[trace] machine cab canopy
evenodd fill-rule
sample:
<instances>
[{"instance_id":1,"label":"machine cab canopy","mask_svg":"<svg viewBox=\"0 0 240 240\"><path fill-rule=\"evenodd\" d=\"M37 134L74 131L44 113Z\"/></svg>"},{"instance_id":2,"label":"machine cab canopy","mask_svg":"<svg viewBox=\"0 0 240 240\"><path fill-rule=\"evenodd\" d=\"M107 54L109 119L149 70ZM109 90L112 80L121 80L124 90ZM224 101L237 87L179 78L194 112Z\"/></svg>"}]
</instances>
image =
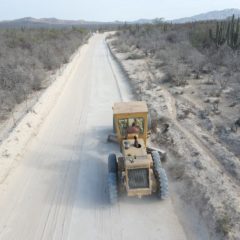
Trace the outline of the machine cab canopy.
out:
<instances>
[{"instance_id":1,"label":"machine cab canopy","mask_svg":"<svg viewBox=\"0 0 240 240\"><path fill-rule=\"evenodd\" d=\"M148 113L148 110L146 102L142 101L134 101L130 102L123 102L115 103L113 107L113 113L114 115L123 114L135 114L139 113L146 114Z\"/></svg>"},{"instance_id":2,"label":"machine cab canopy","mask_svg":"<svg viewBox=\"0 0 240 240\"><path fill-rule=\"evenodd\" d=\"M115 103L113 107L114 122L117 135L119 142L126 138L128 134L127 133L128 128L135 124L139 130L138 135L138 137L143 139L146 145L147 135L148 128L147 130L148 123L147 125L148 117L148 110L146 102L142 101L134 101L132 102L123 102Z\"/></svg>"}]
</instances>

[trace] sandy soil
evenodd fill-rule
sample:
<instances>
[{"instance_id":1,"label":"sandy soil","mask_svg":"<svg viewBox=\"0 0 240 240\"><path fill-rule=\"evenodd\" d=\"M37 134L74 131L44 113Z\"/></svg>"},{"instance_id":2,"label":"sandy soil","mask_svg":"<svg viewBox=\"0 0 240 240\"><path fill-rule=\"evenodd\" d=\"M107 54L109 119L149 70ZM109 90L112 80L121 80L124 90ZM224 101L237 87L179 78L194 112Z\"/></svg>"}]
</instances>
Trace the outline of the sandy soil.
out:
<instances>
[{"instance_id":1,"label":"sandy soil","mask_svg":"<svg viewBox=\"0 0 240 240\"><path fill-rule=\"evenodd\" d=\"M130 88L119 68L113 60L104 41L105 35L97 34L90 39L88 44L83 46L60 78L51 85L42 96L31 112L27 114L0 147L0 240L67 239L134 239L170 239L206 239L203 228L199 227L201 235L193 227L192 231L185 232L186 226L183 218L180 222L175 202L177 198L171 197L165 201L159 201L154 196L142 199L128 198L122 197L116 206L110 206L108 202L107 185L107 155L111 152L120 152L116 145L107 143L106 139L112 128L112 106L115 101L127 100L133 98Z\"/></svg>"},{"instance_id":2,"label":"sandy soil","mask_svg":"<svg viewBox=\"0 0 240 240\"><path fill-rule=\"evenodd\" d=\"M111 47L114 56L127 74L135 94L139 100L146 100L151 110L153 120L157 123L155 132L152 136L152 141L158 146L165 147L169 152L169 160L167 164L169 174L172 178L172 197L177 210L183 221L183 226L189 226L184 230L191 236L191 228L199 232L200 239L205 235L204 239L240 239L240 181L239 141L240 132L231 132L231 128L232 119L226 117L230 116L237 119L239 113L237 105L228 116L229 111L229 105L232 100L228 95L230 91L226 90L222 94L220 102L216 111L211 103L216 86L210 88L206 83L208 75L198 81L189 80L189 84L184 87L177 87L170 84L162 84L161 80L164 76L163 72L159 69L154 68L154 60L147 57L133 60L128 60L128 53L120 53L113 47ZM166 123L170 124L169 131L163 134L162 131ZM207 225L207 229L208 234L205 233L204 225ZM202 226L198 231L196 225ZM108 43L111 45L111 39ZM190 223L188 219L192 219Z\"/></svg>"}]
</instances>

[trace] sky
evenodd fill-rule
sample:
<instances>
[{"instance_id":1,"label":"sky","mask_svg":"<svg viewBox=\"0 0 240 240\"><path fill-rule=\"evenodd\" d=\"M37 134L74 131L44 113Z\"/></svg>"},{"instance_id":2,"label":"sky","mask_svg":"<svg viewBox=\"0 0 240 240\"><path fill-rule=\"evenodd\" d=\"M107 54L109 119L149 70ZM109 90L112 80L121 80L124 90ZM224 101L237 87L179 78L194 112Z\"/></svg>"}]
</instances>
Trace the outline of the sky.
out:
<instances>
[{"instance_id":1,"label":"sky","mask_svg":"<svg viewBox=\"0 0 240 240\"><path fill-rule=\"evenodd\" d=\"M113 21L117 20L124 21L129 21L144 18L148 19L161 18L167 19L167 20L190 16L214 10L220 10L228 8L240 8L240 0L0 0L0 20L9 20L27 17L43 18L48 17L54 17L60 19L76 20L80 19L96 21Z\"/></svg>"}]
</instances>

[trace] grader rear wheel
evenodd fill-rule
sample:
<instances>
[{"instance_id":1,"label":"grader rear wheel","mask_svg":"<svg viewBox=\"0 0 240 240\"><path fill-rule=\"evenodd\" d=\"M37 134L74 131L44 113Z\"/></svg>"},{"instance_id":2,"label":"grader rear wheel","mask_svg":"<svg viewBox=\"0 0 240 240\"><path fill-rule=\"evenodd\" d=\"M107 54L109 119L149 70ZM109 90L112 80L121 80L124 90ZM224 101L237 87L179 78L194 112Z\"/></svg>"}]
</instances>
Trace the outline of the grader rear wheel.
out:
<instances>
[{"instance_id":1,"label":"grader rear wheel","mask_svg":"<svg viewBox=\"0 0 240 240\"><path fill-rule=\"evenodd\" d=\"M112 172L115 173L117 172L117 159L115 154L109 154L108 159L108 172Z\"/></svg>"},{"instance_id":2,"label":"grader rear wheel","mask_svg":"<svg viewBox=\"0 0 240 240\"><path fill-rule=\"evenodd\" d=\"M156 151L152 151L151 154L153 161L154 166L154 170L157 169L161 168L162 166L162 165L159 153Z\"/></svg>"},{"instance_id":3,"label":"grader rear wheel","mask_svg":"<svg viewBox=\"0 0 240 240\"><path fill-rule=\"evenodd\" d=\"M156 151L152 151L151 156L152 154L153 164L153 168L154 172L157 182L158 187L157 194L158 198L163 199L164 199L167 197L168 193L168 181L167 176L165 171L162 167L162 165L159 153Z\"/></svg>"},{"instance_id":4,"label":"grader rear wheel","mask_svg":"<svg viewBox=\"0 0 240 240\"><path fill-rule=\"evenodd\" d=\"M158 184L158 189L157 194L158 198L163 199L167 198L168 194L168 181L166 173L164 169L162 168L158 168L160 169L157 169L156 173L156 177Z\"/></svg>"},{"instance_id":5,"label":"grader rear wheel","mask_svg":"<svg viewBox=\"0 0 240 240\"><path fill-rule=\"evenodd\" d=\"M115 173L109 173L108 176L108 186L109 196L109 200L111 204L115 204L116 203L118 199L118 195L117 180L117 174Z\"/></svg>"},{"instance_id":6,"label":"grader rear wheel","mask_svg":"<svg viewBox=\"0 0 240 240\"><path fill-rule=\"evenodd\" d=\"M117 172L117 162L116 155L114 154L110 154L108 158L108 188L109 200L111 204L115 204L116 203L118 199L118 195Z\"/></svg>"}]
</instances>

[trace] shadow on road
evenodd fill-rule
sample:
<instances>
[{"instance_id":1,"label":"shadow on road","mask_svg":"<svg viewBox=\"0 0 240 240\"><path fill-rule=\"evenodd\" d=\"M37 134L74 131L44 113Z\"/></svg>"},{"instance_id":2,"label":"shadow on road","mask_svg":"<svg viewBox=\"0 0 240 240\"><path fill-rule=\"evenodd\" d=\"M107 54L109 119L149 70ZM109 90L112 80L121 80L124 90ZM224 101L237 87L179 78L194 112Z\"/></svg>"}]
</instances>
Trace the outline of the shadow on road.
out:
<instances>
[{"instance_id":1,"label":"shadow on road","mask_svg":"<svg viewBox=\"0 0 240 240\"><path fill-rule=\"evenodd\" d=\"M90 130L86 129L85 132L75 137L76 141L71 142L66 139L66 141L56 141L54 144L47 141L41 144L47 145L47 148L34 154L37 158L27 162L25 164L36 172L36 176L40 178L42 173L44 177L41 181L44 181L52 187L52 194L57 201L48 202L47 204L68 204L69 206L84 209L89 209L108 208L112 206L109 204L108 195L107 182L108 170L107 161L109 153L115 153L120 154L118 144L107 142L107 137L110 132L111 134L111 129L104 126L100 126ZM125 204L140 205L158 201L157 196L143 197L142 199L129 197L122 195L119 198L119 202Z\"/></svg>"}]
</instances>

